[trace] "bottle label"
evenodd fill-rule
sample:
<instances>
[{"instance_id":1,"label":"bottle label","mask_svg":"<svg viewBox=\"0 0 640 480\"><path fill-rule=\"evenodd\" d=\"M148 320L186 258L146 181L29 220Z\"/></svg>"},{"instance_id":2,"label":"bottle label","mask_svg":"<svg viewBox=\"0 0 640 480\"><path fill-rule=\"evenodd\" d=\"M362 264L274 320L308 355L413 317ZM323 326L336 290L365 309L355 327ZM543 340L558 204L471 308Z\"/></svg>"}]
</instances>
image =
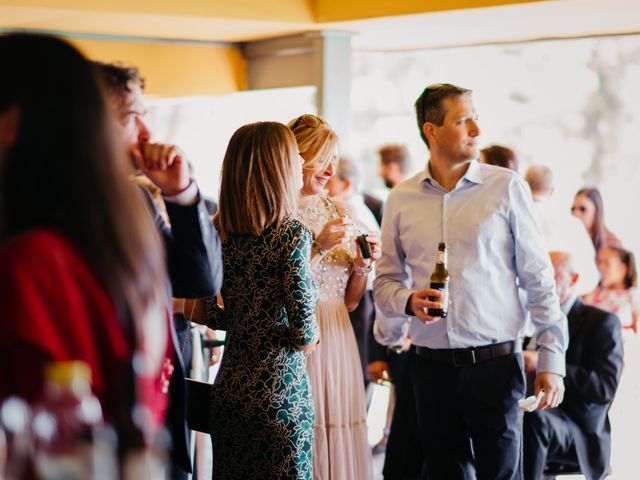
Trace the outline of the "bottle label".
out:
<instances>
[{"instance_id":1,"label":"bottle label","mask_svg":"<svg viewBox=\"0 0 640 480\"><path fill-rule=\"evenodd\" d=\"M439 263L445 265L447 264L447 252L442 250L438 250L437 256L436 259L436 263Z\"/></svg>"},{"instance_id":2,"label":"bottle label","mask_svg":"<svg viewBox=\"0 0 640 480\"><path fill-rule=\"evenodd\" d=\"M442 304L442 308L438 309L434 309L432 308L428 309L428 315L433 316L437 316L446 317L448 311L449 297L449 291L448 284L438 283L433 282L430 284L430 288L440 291L442 293L442 297L438 298L434 297L429 297L429 301L436 301Z\"/></svg>"}]
</instances>

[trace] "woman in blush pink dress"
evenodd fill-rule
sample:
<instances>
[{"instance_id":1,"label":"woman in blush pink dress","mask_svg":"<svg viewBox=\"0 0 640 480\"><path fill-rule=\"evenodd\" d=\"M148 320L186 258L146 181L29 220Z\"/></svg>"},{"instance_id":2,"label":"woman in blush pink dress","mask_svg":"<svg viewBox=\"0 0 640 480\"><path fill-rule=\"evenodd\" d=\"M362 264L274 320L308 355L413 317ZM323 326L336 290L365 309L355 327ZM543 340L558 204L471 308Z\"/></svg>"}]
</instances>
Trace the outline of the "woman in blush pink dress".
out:
<instances>
[{"instance_id":1,"label":"woman in blush pink dress","mask_svg":"<svg viewBox=\"0 0 640 480\"><path fill-rule=\"evenodd\" d=\"M378 233L368 231L367 239L371 247L371 258L364 258L355 240L355 228L346 207L330 198L325 190L326 183L335 172L337 157L337 136L323 119L313 115L303 115L288 123L298 142L298 148L305 162L303 172L304 183L298 214L301 221L310 228L314 235L311 259L313 273L318 289L317 319L320 329L320 341L315 352L310 355L307 363L315 410L313 461L314 478L324 480L368 480L372 478L370 449L367 437L366 415L362 373L356 341L348 312L356 308L363 294L374 261L380 257L380 242Z\"/></svg>"}]
</instances>

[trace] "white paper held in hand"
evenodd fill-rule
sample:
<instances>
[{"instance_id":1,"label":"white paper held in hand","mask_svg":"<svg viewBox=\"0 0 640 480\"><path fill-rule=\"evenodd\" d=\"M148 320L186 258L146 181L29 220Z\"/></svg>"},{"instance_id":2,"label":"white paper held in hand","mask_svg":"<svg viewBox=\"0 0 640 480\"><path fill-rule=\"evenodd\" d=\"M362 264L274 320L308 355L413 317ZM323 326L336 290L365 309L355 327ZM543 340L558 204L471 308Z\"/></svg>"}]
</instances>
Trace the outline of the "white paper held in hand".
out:
<instances>
[{"instance_id":1,"label":"white paper held in hand","mask_svg":"<svg viewBox=\"0 0 640 480\"><path fill-rule=\"evenodd\" d=\"M530 396L524 399L519 400L518 403L519 408L527 412L532 412L536 410L538 406L544 395L544 391L541 390L537 396Z\"/></svg>"}]
</instances>

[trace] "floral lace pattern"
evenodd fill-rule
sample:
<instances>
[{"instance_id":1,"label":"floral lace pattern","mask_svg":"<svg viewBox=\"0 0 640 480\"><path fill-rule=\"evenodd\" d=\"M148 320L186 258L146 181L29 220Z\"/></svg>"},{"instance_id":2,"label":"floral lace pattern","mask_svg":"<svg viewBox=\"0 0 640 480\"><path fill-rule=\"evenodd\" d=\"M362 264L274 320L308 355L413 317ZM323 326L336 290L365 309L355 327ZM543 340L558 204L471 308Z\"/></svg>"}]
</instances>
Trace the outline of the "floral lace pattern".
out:
<instances>
[{"instance_id":1,"label":"floral lace pattern","mask_svg":"<svg viewBox=\"0 0 640 480\"><path fill-rule=\"evenodd\" d=\"M307 344L317 335L316 306L317 295L309 263L311 244L311 232L298 221L290 219L279 226L269 228L259 237L234 235L223 242L224 280L222 292L224 310L215 306L215 299L207 300L207 313L210 326L227 330L226 345L219 373L213 388L211 429L215 444L214 475L216 479L252 478L311 479L314 414L304 352L297 345Z\"/></svg>"}]
</instances>

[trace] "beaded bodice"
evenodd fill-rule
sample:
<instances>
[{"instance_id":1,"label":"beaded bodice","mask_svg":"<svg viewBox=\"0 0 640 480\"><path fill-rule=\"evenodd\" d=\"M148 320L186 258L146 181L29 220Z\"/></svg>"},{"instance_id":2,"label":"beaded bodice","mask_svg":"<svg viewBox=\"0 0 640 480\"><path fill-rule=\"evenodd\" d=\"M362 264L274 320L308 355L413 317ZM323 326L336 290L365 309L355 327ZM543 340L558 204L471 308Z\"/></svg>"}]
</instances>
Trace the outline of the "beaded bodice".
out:
<instances>
[{"instance_id":1,"label":"beaded bodice","mask_svg":"<svg viewBox=\"0 0 640 480\"><path fill-rule=\"evenodd\" d=\"M319 293L319 303L344 301L345 292L352 268L354 255L350 242L343 244L337 245L324 255L322 259L313 268L313 273ZM320 233L325 223L336 218L348 216L346 210L325 195L318 195L310 202L300 207L298 214L299 218L313 233L315 237Z\"/></svg>"}]
</instances>

